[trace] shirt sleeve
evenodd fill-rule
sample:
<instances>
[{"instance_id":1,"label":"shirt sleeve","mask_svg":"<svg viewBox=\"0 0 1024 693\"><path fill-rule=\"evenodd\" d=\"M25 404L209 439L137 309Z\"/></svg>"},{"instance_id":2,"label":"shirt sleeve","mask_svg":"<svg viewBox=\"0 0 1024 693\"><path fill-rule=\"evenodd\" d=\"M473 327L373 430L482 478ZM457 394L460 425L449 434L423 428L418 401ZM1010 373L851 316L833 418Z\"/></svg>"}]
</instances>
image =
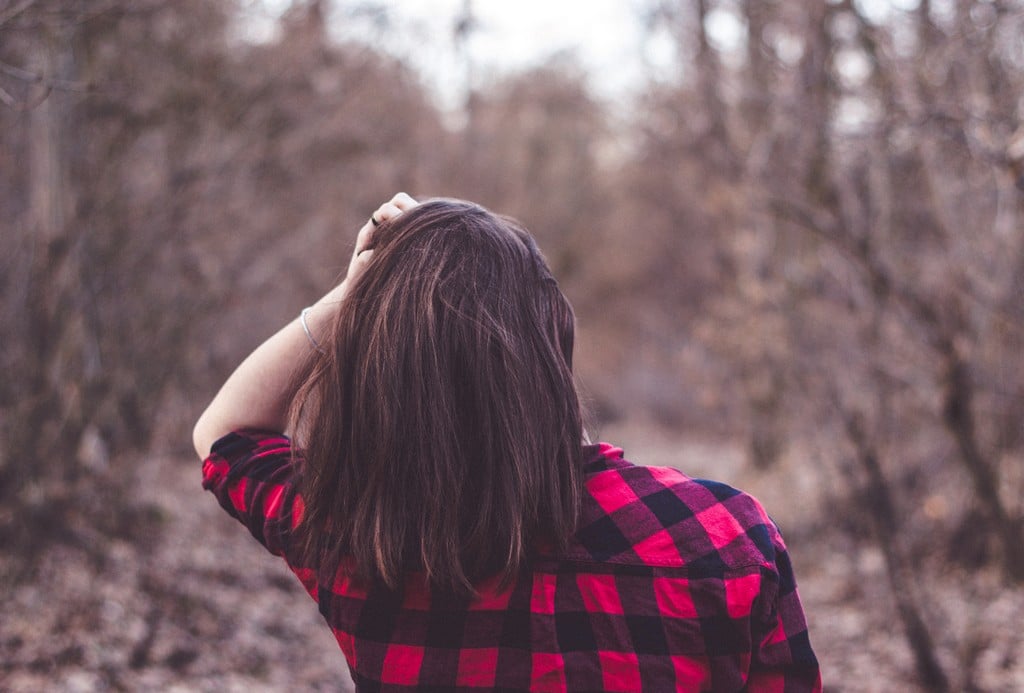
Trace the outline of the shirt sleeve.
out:
<instances>
[{"instance_id":1,"label":"shirt sleeve","mask_svg":"<svg viewBox=\"0 0 1024 693\"><path fill-rule=\"evenodd\" d=\"M764 576L764 586L753 616L753 648L748 683L748 690L784 693L819 693L822 689L820 668L810 644L807 625L797 589L794 573L788 553L780 535L775 535L775 570Z\"/></svg>"},{"instance_id":2,"label":"shirt sleeve","mask_svg":"<svg viewBox=\"0 0 1024 693\"><path fill-rule=\"evenodd\" d=\"M294 460L290 439L279 433L256 430L241 430L226 435L213 444L210 455L203 461L203 487L212 492L226 512L247 527L251 534L273 554L284 557L292 564L297 542L292 541L293 532L300 522L304 505L298 494Z\"/></svg>"}]
</instances>

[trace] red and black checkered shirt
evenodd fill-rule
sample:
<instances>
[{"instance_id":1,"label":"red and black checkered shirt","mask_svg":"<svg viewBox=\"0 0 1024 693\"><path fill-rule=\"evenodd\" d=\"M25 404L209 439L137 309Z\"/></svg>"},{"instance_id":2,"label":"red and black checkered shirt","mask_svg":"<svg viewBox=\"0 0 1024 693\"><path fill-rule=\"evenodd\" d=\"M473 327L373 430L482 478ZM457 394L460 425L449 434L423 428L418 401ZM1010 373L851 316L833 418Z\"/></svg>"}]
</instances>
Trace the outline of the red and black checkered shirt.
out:
<instances>
[{"instance_id":1,"label":"red and black checkered shirt","mask_svg":"<svg viewBox=\"0 0 1024 693\"><path fill-rule=\"evenodd\" d=\"M478 585L479 598L460 598L430 590L418 575L410 575L401 591L355 585L343 564L332 584L318 583L314 567L302 564L291 537L304 507L296 488L290 441L279 434L244 430L219 439L203 466L204 487L270 551L284 557L319 607L342 649L359 690L450 690L455 689L655 691L680 690L821 691L821 683L788 555L780 533L755 498L720 483L690 478L675 469L633 465L622 458L622 451L606 444L587 447L586 490L581 527L567 552L537 557L511 588L500 592L494 584Z\"/></svg>"}]
</instances>

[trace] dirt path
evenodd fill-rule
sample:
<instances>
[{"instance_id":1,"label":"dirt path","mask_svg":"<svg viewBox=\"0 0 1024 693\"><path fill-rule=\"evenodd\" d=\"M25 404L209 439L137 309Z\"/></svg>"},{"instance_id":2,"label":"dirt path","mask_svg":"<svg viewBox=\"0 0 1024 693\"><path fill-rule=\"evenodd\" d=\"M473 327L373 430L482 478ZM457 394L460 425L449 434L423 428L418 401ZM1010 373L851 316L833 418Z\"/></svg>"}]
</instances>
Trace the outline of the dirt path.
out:
<instances>
[{"instance_id":1,"label":"dirt path","mask_svg":"<svg viewBox=\"0 0 1024 693\"><path fill-rule=\"evenodd\" d=\"M159 518L158 538L146 546L117 541L107 547L105 565L96 565L83 550L62 546L47 554L37 579L14 590L0 626L0 690L15 692L124 690L129 691L346 691L353 689L344 659L312 601L280 560L268 554L201 489L198 461L150 458L140 473L144 499L152 503Z\"/></svg>"}]
</instances>

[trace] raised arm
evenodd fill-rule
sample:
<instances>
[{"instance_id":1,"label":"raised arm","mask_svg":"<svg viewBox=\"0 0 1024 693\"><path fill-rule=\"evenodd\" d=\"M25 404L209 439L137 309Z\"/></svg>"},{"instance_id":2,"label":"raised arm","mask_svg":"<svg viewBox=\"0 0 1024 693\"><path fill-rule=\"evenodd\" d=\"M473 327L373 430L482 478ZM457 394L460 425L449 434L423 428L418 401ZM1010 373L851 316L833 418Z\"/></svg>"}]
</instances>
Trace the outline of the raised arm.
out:
<instances>
[{"instance_id":1,"label":"raised arm","mask_svg":"<svg viewBox=\"0 0 1024 693\"><path fill-rule=\"evenodd\" d=\"M285 431L289 406L295 393L290 389L294 367L317 342L317 335L323 334L333 312L346 295L347 288L371 260L373 234L377 224L394 218L419 204L405 193L399 193L374 212L358 233L355 248L344 280L305 311L305 328L301 318L297 317L264 342L237 367L199 418L193 430L193 442L200 459L207 456L213 443L231 431L246 428L257 428L280 432Z\"/></svg>"}]
</instances>

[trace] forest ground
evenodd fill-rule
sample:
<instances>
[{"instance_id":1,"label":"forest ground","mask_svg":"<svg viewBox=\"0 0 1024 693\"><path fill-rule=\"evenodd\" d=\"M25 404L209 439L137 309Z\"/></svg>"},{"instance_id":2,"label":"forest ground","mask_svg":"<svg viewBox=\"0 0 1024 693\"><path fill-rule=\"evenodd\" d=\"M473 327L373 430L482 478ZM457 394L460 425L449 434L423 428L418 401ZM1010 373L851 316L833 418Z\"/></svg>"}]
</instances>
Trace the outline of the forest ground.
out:
<instances>
[{"instance_id":1,"label":"forest ground","mask_svg":"<svg viewBox=\"0 0 1024 693\"><path fill-rule=\"evenodd\" d=\"M4 613L0 623L0 691L229 691L352 690L343 658L313 603L280 561L268 555L200 487L199 462L179 456L149 457L138 469L140 500L149 507L149 529L105 543L101 552L63 542L43 552L29 580L5 586ZM822 663L827 692L915 690L913 665L887 585L884 564L878 551L843 538L828 518L831 508L804 465L784 459L779 468L759 474L746 469L739 451L717 444L672 438L652 428L633 425L619 430L609 427L600 436L625 447L628 458L638 462L677 466L690 475L720 479L756 494L783 529L793 555L813 645ZM995 574L931 576L928 617L944 664L956 690L999 691L1024 690L1024 592L1005 588ZM0 554L0 574L10 575L13 556Z\"/></svg>"}]
</instances>

